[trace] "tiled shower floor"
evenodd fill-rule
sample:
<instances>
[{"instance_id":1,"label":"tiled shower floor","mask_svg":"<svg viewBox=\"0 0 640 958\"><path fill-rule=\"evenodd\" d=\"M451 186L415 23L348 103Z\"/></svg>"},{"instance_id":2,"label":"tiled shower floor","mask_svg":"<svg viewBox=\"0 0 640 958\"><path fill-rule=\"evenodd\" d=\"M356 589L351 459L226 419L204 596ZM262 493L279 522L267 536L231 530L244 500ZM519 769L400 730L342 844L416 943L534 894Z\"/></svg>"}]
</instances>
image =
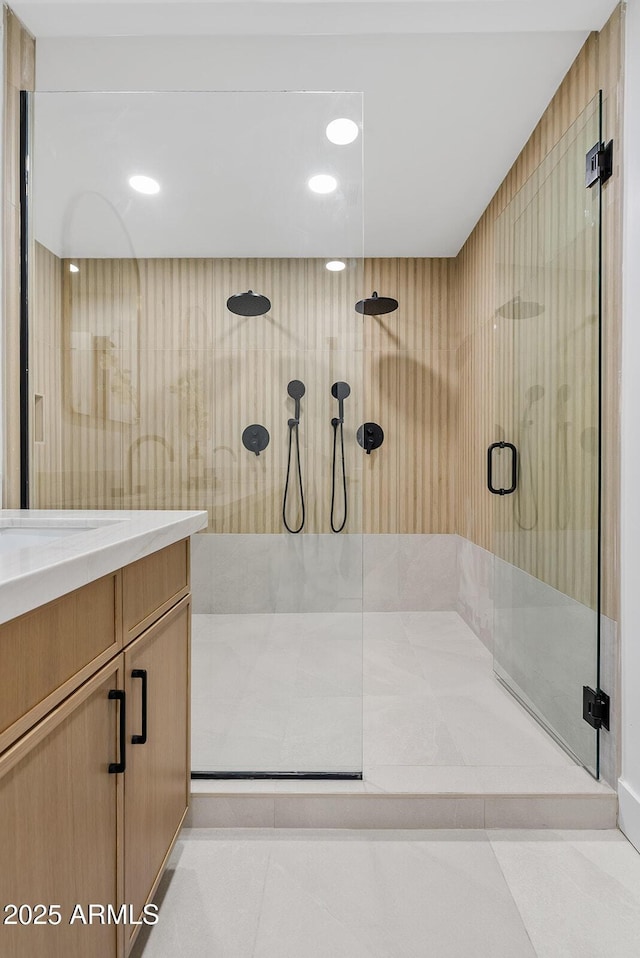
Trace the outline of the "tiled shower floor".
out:
<instances>
[{"instance_id":1,"label":"tiled shower floor","mask_svg":"<svg viewBox=\"0 0 640 958\"><path fill-rule=\"evenodd\" d=\"M357 768L362 749L365 784L344 787L416 792L563 791L585 786L590 779L494 678L490 654L460 617L452 612L365 613L361 638L361 616L352 614L195 615L193 622L192 685L192 766L195 770L322 769Z\"/></svg>"}]
</instances>

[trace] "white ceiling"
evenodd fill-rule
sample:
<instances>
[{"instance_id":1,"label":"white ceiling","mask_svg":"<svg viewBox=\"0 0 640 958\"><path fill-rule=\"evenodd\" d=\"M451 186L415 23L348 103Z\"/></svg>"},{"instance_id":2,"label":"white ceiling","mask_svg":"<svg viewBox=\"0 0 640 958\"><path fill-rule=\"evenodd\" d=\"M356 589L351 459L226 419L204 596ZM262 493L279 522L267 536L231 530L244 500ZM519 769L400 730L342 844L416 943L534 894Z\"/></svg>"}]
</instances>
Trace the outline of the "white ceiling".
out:
<instances>
[{"instance_id":1,"label":"white ceiling","mask_svg":"<svg viewBox=\"0 0 640 958\"><path fill-rule=\"evenodd\" d=\"M164 257L362 256L362 141L338 148L324 136L328 121L346 115L362 125L361 94L279 93L37 93L34 114L33 222L36 239L61 257ZM307 188L308 177L325 171L335 176L340 187L330 196L315 195ZM128 186L129 176L140 173L154 177L162 185L158 195L139 195Z\"/></svg>"},{"instance_id":2,"label":"white ceiling","mask_svg":"<svg viewBox=\"0 0 640 958\"><path fill-rule=\"evenodd\" d=\"M53 0L18 0L11 5L35 36L148 36L251 35L321 35L435 32L535 32L600 29L615 5L608 0L407 0L278 0L161 0L135 0L129 3L110 0L72 0L68 2Z\"/></svg>"},{"instance_id":3,"label":"white ceiling","mask_svg":"<svg viewBox=\"0 0 640 958\"><path fill-rule=\"evenodd\" d=\"M383 256L455 256L526 141L590 30L601 26L615 4L610 0L453 0L401 2L360 0L272 3L268 0L182 3L44 3L14 3L14 8L38 37L37 86L40 91L119 90L209 91L340 90L363 91L364 199L359 196L357 161L360 147L332 148L323 137L327 110L338 109L339 99L308 98L293 130L281 108L285 98L270 97L268 111L241 97L230 112L231 98L209 98L206 109L173 105L163 125L154 111L119 110L101 127L91 109L55 106L44 138L57 156L45 173L43 149L36 155L35 182L41 184L36 220L54 251L71 255L122 255L123 222L129 235L128 244L140 256L235 256L358 255L363 251L358 224L364 211L365 254ZM137 154L139 163L155 163L155 176L168 186L158 198L135 198L123 187L125 171ZM344 188L331 198L309 197L305 177L332 162ZM86 199L97 188L118 212L119 226L104 203ZM170 17L180 8L179 26Z\"/></svg>"}]
</instances>

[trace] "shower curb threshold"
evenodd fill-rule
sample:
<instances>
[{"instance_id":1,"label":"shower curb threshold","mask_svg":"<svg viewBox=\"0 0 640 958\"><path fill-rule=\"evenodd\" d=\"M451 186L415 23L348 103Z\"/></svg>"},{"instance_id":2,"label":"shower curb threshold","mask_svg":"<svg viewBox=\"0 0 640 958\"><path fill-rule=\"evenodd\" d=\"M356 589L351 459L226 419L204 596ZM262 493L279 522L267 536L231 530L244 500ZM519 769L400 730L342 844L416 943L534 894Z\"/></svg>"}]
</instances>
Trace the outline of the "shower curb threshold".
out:
<instances>
[{"instance_id":1,"label":"shower curb threshold","mask_svg":"<svg viewBox=\"0 0 640 958\"><path fill-rule=\"evenodd\" d=\"M436 768L429 769L434 780L427 788L384 787L373 780L354 781L200 780L192 782L191 804L186 823L187 827L365 828L513 828L604 829L617 827L618 796L608 785L594 780L581 768L556 769L535 787L528 780L536 769L500 769L501 784L481 783L491 772L491 768L460 770L469 780L466 786L450 787L444 774L439 782Z\"/></svg>"}]
</instances>

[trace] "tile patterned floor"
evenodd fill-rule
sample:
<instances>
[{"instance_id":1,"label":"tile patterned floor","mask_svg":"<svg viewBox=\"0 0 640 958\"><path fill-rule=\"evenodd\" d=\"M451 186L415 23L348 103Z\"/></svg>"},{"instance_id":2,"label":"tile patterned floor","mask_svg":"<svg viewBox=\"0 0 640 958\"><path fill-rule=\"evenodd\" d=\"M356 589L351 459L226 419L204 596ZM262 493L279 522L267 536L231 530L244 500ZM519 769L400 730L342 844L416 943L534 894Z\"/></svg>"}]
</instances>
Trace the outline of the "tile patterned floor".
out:
<instances>
[{"instance_id":1,"label":"tile patterned floor","mask_svg":"<svg viewBox=\"0 0 640 958\"><path fill-rule=\"evenodd\" d=\"M518 769L542 778L562 769L576 770L572 761L494 678L490 654L460 617L454 612L416 612L408 613L334 613L223 615L194 615L192 697L192 765L195 770L359 770L362 756L368 782L396 780L396 788L432 781L434 768L448 769L452 780L456 769L499 768L517 777Z\"/></svg>"},{"instance_id":2,"label":"tile patterned floor","mask_svg":"<svg viewBox=\"0 0 640 958\"><path fill-rule=\"evenodd\" d=\"M160 906L158 926L143 931L131 958L371 958L602 958L636 958L640 953L640 856L619 832L451 831L329 831L194 829L184 831L155 900Z\"/></svg>"}]
</instances>

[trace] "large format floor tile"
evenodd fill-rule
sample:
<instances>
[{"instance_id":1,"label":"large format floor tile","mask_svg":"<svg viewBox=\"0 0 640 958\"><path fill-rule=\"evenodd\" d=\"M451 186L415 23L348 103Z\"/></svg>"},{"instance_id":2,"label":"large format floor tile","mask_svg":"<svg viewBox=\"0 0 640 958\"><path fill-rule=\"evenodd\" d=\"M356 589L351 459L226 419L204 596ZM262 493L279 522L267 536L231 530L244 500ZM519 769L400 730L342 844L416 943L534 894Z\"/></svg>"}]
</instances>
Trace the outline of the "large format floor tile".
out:
<instances>
[{"instance_id":1,"label":"large format floor tile","mask_svg":"<svg viewBox=\"0 0 640 958\"><path fill-rule=\"evenodd\" d=\"M609 958L625 958L640 954L640 857L620 833L540 832L512 833L501 831L489 833L493 849L539 958L564 958L568 956L593 956L604 953Z\"/></svg>"},{"instance_id":2,"label":"large format floor tile","mask_svg":"<svg viewBox=\"0 0 640 958\"><path fill-rule=\"evenodd\" d=\"M158 925L143 931L131 958L202 958L419 958L602 958L636 958L640 952L640 857L618 832L358 831L193 829L184 831L155 901L160 905Z\"/></svg>"},{"instance_id":3,"label":"large format floor tile","mask_svg":"<svg viewBox=\"0 0 640 958\"><path fill-rule=\"evenodd\" d=\"M429 612L267 614L194 616L192 697L193 767L200 771L285 771L338 772L383 766L388 789L392 768L397 767L398 791L407 791L403 784L430 780L433 767L465 768L538 769L542 780L547 769L576 769L572 761L494 677L490 654L456 612Z\"/></svg>"}]
</instances>

